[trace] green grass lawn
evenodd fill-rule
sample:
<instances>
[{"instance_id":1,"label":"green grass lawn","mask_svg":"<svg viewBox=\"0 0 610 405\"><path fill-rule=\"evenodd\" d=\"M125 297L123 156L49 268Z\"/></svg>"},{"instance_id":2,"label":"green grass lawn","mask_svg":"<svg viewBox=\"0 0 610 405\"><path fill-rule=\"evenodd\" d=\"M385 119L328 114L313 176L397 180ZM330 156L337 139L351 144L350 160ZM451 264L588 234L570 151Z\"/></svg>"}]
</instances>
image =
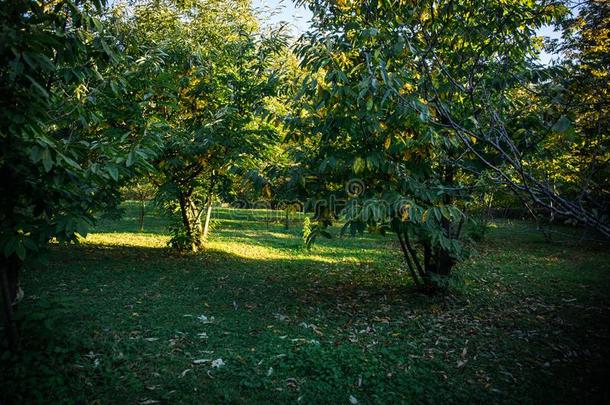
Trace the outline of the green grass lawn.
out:
<instances>
[{"instance_id":1,"label":"green grass lawn","mask_svg":"<svg viewBox=\"0 0 610 405\"><path fill-rule=\"evenodd\" d=\"M125 217L119 222L104 221L78 246L52 246L48 268L25 273L23 286L27 296L18 308L24 349L18 358L3 351L0 370L1 398L7 403L59 402L118 403L247 403L270 402L326 403L545 403L608 402L610 291L610 260L606 249L566 238L548 242L527 223L495 223L488 237L457 270L460 280L447 295L431 297L417 293L400 265L394 238L381 236L320 240L310 253L302 248L299 225L286 230L280 222L264 221L262 212L216 210L217 226L206 250L198 255L177 255L167 251L163 220L151 213L146 219L146 231L138 233L135 205L128 205ZM212 361L220 359L224 365L213 368Z\"/></svg>"}]
</instances>

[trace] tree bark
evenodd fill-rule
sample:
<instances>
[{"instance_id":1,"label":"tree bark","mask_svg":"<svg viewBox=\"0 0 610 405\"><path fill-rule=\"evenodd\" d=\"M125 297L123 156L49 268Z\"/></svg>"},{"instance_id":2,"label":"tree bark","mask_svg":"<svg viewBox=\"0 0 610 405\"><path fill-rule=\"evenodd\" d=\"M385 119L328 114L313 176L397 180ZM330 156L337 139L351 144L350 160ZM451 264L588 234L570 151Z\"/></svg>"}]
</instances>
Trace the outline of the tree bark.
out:
<instances>
[{"instance_id":1,"label":"tree bark","mask_svg":"<svg viewBox=\"0 0 610 405\"><path fill-rule=\"evenodd\" d=\"M179 201L183 226L185 227L185 231L187 239L191 244L194 250L194 245L192 244L193 240L193 234L191 225L188 213L189 206L188 202L189 198L182 192L179 197Z\"/></svg>"},{"instance_id":2,"label":"tree bark","mask_svg":"<svg viewBox=\"0 0 610 405\"><path fill-rule=\"evenodd\" d=\"M210 224L212 209L213 194L211 192L208 198L208 199L206 207L206 215L203 228L203 232L202 237L203 241L206 241L208 237L209 233Z\"/></svg>"},{"instance_id":3,"label":"tree bark","mask_svg":"<svg viewBox=\"0 0 610 405\"><path fill-rule=\"evenodd\" d=\"M410 258L408 251L404 242L401 236L400 232L396 232L404 258L408 268L410 274L416 286L420 286L420 281L417 276L414 269L413 264Z\"/></svg>"},{"instance_id":4,"label":"tree bark","mask_svg":"<svg viewBox=\"0 0 610 405\"><path fill-rule=\"evenodd\" d=\"M214 190L216 182L216 175L215 171L213 171L210 179L210 183L208 193L206 204L206 214L203 228L202 239L205 243L209 235L211 217L214 194Z\"/></svg>"},{"instance_id":5,"label":"tree bark","mask_svg":"<svg viewBox=\"0 0 610 405\"><path fill-rule=\"evenodd\" d=\"M4 258L0 259L0 285L2 298L4 325L10 351L16 351L18 346L18 332L13 313L13 304L16 300L19 289L19 260L14 255L8 258Z\"/></svg>"}]
</instances>

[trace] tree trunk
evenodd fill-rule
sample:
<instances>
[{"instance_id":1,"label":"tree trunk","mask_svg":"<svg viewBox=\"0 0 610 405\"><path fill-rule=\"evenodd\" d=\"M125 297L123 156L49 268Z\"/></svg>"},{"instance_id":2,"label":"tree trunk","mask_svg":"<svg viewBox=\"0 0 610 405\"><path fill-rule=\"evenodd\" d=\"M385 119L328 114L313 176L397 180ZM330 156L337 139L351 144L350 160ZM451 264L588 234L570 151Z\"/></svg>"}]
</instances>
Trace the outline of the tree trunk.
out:
<instances>
[{"instance_id":1,"label":"tree trunk","mask_svg":"<svg viewBox=\"0 0 610 405\"><path fill-rule=\"evenodd\" d=\"M207 240L209 233L211 217L212 209L213 195L214 194L210 193L207 200L206 210L206 214L203 229L202 237L203 241L207 241Z\"/></svg>"},{"instance_id":2,"label":"tree trunk","mask_svg":"<svg viewBox=\"0 0 610 405\"><path fill-rule=\"evenodd\" d=\"M434 257L432 259L430 267L428 271L433 274L440 276L446 277L450 275L454 262L453 258L443 249L439 248L435 252Z\"/></svg>"},{"instance_id":3,"label":"tree trunk","mask_svg":"<svg viewBox=\"0 0 610 405\"><path fill-rule=\"evenodd\" d=\"M13 305L17 298L20 289L19 284L19 277L20 261L14 254L8 258L1 257L0 261L0 285L2 298L4 327L10 350L16 352L18 345L18 330L13 315Z\"/></svg>"},{"instance_id":4,"label":"tree trunk","mask_svg":"<svg viewBox=\"0 0 610 405\"><path fill-rule=\"evenodd\" d=\"M211 215L214 196L214 190L216 182L216 172L217 171L213 170L211 175L210 182L206 204L205 213L205 219L203 228L202 237L203 242L207 241L208 235L209 237L210 227Z\"/></svg>"},{"instance_id":5,"label":"tree trunk","mask_svg":"<svg viewBox=\"0 0 610 405\"><path fill-rule=\"evenodd\" d=\"M440 246L433 248L427 243L425 247L426 263L426 273L430 275L434 274L434 275L442 277L449 277L455 261L447 251ZM444 177L443 181L446 186L454 186L455 170L453 166L449 165L444 168ZM441 220L441 225L445 235L448 238L452 238L452 222L448 219L444 217ZM447 193L443 195L442 201L445 206L453 204L453 199L451 195ZM429 280L433 282L435 280Z\"/></svg>"},{"instance_id":6,"label":"tree trunk","mask_svg":"<svg viewBox=\"0 0 610 405\"><path fill-rule=\"evenodd\" d=\"M402 238L400 232L396 232L397 237L402 251L403 253L404 260L407 265L408 270L416 286L420 286L420 282L415 272L413 264L410 258L408 250L405 243Z\"/></svg>"},{"instance_id":7,"label":"tree trunk","mask_svg":"<svg viewBox=\"0 0 610 405\"><path fill-rule=\"evenodd\" d=\"M443 289L447 286L441 280L450 276L452 269L455 264L455 261L447 251L439 247L433 248L428 242L423 245L425 275L424 280L429 292L432 293Z\"/></svg>"},{"instance_id":8,"label":"tree trunk","mask_svg":"<svg viewBox=\"0 0 610 405\"><path fill-rule=\"evenodd\" d=\"M193 240L193 233L191 225L191 222L189 217L188 210L190 208L189 203L190 198L185 195L186 194L181 193L179 197L179 201L181 213L181 216L186 235L188 241L191 245L192 249L196 249L194 245L192 244Z\"/></svg>"},{"instance_id":9,"label":"tree trunk","mask_svg":"<svg viewBox=\"0 0 610 405\"><path fill-rule=\"evenodd\" d=\"M145 206L145 202L142 198L142 200L140 200L140 206L139 225L139 231L142 232L144 231L144 226Z\"/></svg>"}]
</instances>

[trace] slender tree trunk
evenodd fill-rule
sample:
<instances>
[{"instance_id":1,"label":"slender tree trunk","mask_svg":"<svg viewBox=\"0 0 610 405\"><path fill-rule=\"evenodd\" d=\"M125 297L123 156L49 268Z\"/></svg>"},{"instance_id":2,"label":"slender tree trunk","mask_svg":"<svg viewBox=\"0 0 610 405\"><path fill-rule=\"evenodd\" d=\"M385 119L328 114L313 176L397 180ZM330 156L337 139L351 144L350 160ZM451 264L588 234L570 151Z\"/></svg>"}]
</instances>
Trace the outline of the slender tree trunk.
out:
<instances>
[{"instance_id":1,"label":"slender tree trunk","mask_svg":"<svg viewBox=\"0 0 610 405\"><path fill-rule=\"evenodd\" d=\"M412 258L418 273L425 283L427 278L426 275L426 268L425 263L423 269L420 262L417 256L417 253L411 244L407 232L404 232L403 235L406 248Z\"/></svg>"},{"instance_id":2,"label":"slender tree trunk","mask_svg":"<svg viewBox=\"0 0 610 405\"><path fill-rule=\"evenodd\" d=\"M436 246L433 250L429 245L426 250L428 256L426 272L432 274L445 277L450 275L455 260L451 257L450 253L440 246ZM453 166L449 165L444 168L444 183L448 186L454 186L455 170ZM444 217L442 217L441 224L445 235L448 239L452 237L452 224L450 220ZM453 203L452 195L446 194L443 197L443 203L445 206L450 205Z\"/></svg>"},{"instance_id":3,"label":"slender tree trunk","mask_svg":"<svg viewBox=\"0 0 610 405\"><path fill-rule=\"evenodd\" d=\"M202 244L203 238L203 228L201 220L201 216L202 212L198 209L194 201L189 199L190 209L191 226L193 230L193 234L194 242L198 247Z\"/></svg>"},{"instance_id":4,"label":"slender tree trunk","mask_svg":"<svg viewBox=\"0 0 610 405\"><path fill-rule=\"evenodd\" d=\"M408 251L404 242L401 236L400 232L396 232L397 236L401 249L403 253L404 259L407 265L410 274L416 286L420 286L420 281L417 276L414 269L413 264L410 258Z\"/></svg>"},{"instance_id":5,"label":"slender tree trunk","mask_svg":"<svg viewBox=\"0 0 610 405\"><path fill-rule=\"evenodd\" d=\"M207 240L209 233L211 217L212 209L213 195L211 192L208 197L206 208L206 214L203 229L202 239L205 241Z\"/></svg>"},{"instance_id":6,"label":"slender tree trunk","mask_svg":"<svg viewBox=\"0 0 610 405\"><path fill-rule=\"evenodd\" d=\"M140 206L139 225L139 231L142 232L144 231L144 225L145 207L145 203L144 199L141 199L140 202Z\"/></svg>"},{"instance_id":7,"label":"slender tree trunk","mask_svg":"<svg viewBox=\"0 0 610 405\"><path fill-rule=\"evenodd\" d=\"M184 193L180 193L179 200L180 207L182 220L185 230L186 234L188 240L194 248L193 241L193 234L190 220L188 212L189 207L188 198Z\"/></svg>"},{"instance_id":8,"label":"slender tree trunk","mask_svg":"<svg viewBox=\"0 0 610 405\"><path fill-rule=\"evenodd\" d=\"M214 196L214 190L216 182L216 174L214 169L211 176L210 183L206 204L205 213L205 218L202 235L202 239L205 243L209 235L211 216L212 212L212 208Z\"/></svg>"},{"instance_id":9,"label":"slender tree trunk","mask_svg":"<svg viewBox=\"0 0 610 405\"><path fill-rule=\"evenodd\" d=\"M424 260L423 258L424 265L424 269L426 276L429 276L430 272L430 270L433 266L432 265L432 249L429 242L425 242L423 245L423 252ZM429 277L427 277L427 281L428 283L429 281Z\"/></svg>"}]
</instances>

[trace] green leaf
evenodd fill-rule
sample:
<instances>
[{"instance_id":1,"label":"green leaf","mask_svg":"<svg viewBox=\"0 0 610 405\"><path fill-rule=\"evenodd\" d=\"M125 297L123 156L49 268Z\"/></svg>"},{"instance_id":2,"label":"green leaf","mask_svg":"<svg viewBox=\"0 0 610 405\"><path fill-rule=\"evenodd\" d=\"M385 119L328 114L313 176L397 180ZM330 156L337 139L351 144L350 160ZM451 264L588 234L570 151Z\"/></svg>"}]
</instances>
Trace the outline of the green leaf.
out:
<instances>
[{"instance_id":1,"label":"green leaf","mask_svg":"<svg viewBox=\"0 0 610 405\"><path fill-rule=\"evenodd\" d=\"M77 162L70 158L64 155L59 155L66 163L74 169L77 170L81 170L81 167Z\"/></svg>"},{"instance_id":2,"label":"green leaf","mask_svg":"<svg viewBox=\"0 0 610 405\"><path fill-rule=\"evenodd\" d=\"M25 259L26 255L26 251L24 245L20 242L16 245L15 252L19 259L23 261Z\"/></svg>"},{"instance_id":3,"label":"green leaf","mask_svg":"<svg viewBox=\"0 0 610 405\"><path fill-rule=\"evenodd\" d=\"M366 167L366 160L361 157L357 157L354 161L353 165L353 169L356 174L358 174L362 172Z\"/></svg>"},{"instance_id":4,"label":"green leaf","mask_svg":"<svg viewBox=\"0 0 610 405\"><path fill-rule=\"evenodd\" d=\"M46 147L42 152L41 156L43 165L46 172L49 172L52 168L54 164L51 154L50 150Z\"/></svg>"},{"instance_id":5,"label":"green leaf","mask_svg":"<svg viewBox=\"0 0 610 405\"><path fill-rule=\"evenodd\" d=\"M80 235L84 237L86 237L88 232L88 224L84 221L81 220L76 222L76 232Z\"/></svg>"},{"instance_id":6,"label":"green leaf","mask_svg":"<svg viewBox=\"0 0 610 405\"><path fill-rule=\"evenodd\" d=\"M119 177L119 175L117 167L113 165L110 165L106 167L106 170L113 180L118 181Z\"/></svg>"},{"instance_id":7,"label":"green leaf","mask_svg":"<svg viewBox=\"0 0 610 405\"><path fill-rule=\"evenodd\" d=\"M36 163L40 161L43 150L43 149L36 145L30 148L30 157L32 161L32 162Z\"/></svg>"},{"instance_id":8,"label":"green leaf","mask_svg":"<svg viewBox=\"0 0 610 405\"><path fill-rule=\"evenodd\" d=\"M552 128L554 131L561 132L565 132L569 129L571 128L572 124L570 120L566 115L562 115L558 121L554 124Z\"/></svg>"},{"instance_id":9,"label":"green leaf","mask_svg":"<svg viewBox=\"0 0 610 405\"><path fill-rule=\"evenodd\" d=\"M127 167L131 167L133 165L134 161L134 150L130 151L127 157L126 161L126 165Z\"/></svg>"},{"instance_id":10,"label":"green leaf","mask_svg":"<svg viewBox=\"0 0 610 405\"><path fill-rule=\"evenodd\" d=\"M30 81L36 90L38 90L44 98L49 98L49 95L47 91L33 78L29 75L25 75Z\"/></svg>"}]
</instances>

